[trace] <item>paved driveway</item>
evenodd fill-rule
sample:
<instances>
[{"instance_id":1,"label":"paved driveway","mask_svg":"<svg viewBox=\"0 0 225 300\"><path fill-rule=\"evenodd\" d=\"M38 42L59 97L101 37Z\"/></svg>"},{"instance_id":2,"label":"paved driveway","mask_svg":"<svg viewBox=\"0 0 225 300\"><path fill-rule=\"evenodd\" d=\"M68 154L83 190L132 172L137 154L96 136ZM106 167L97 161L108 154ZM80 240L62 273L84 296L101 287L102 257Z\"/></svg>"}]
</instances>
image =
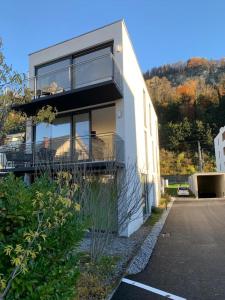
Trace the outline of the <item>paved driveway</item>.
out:
<instances>
[{"instance_id":1,"label":"paved driveway","mask_svg":"<svg viewBox=\"0 0 225 300\"><path fill-rule=\"evenodd\" d=\"M212 300L217 299L221 300L225 299L225 200L213 200L209 199L199 200L181 200L177 199L174 203L150 261L144 271L136 275L128 276L128 282L123 282L113 296L112 300L155 299L165 299L161 292L167 292L176 296L167 296L167 298L174 299L181 299ZM139 283L145 284L147 286L136 287ZM152 287L159 290L151 292Z\"/></svg>"}]
</instances>

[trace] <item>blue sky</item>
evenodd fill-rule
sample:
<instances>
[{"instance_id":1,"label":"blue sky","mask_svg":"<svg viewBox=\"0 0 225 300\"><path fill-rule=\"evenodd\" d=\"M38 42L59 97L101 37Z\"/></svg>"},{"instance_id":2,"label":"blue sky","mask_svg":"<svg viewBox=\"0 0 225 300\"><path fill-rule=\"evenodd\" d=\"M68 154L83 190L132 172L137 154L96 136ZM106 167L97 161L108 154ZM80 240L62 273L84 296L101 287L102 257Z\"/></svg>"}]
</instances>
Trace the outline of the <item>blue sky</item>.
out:
<instances>
[{"instance_id":1,"label":"blue sky","mask_svg":"<svg viewBox=\"0 0 225 300\"><path fill-rule=\"evenodd\" d=\"M18 72L26 72L28 68L28 54L39 49L89 31L119 19L124 18L143 72L152 67L187 59L194 56L198 56L217 59L225 56L225 0L63 0L2 0L0 8L0 35L3 39L4 45L4 52L7 60Z\"/></svg>"}]
</instances>

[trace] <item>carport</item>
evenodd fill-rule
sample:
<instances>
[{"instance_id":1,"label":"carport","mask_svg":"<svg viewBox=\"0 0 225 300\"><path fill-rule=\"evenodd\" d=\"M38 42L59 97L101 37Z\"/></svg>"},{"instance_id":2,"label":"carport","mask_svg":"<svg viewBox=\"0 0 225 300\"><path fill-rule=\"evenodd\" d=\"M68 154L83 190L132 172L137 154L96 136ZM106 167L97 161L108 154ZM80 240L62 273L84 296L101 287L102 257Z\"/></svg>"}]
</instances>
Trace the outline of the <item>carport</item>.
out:
<instances>
[{"instance_id":1,"label":"carport","mask_svg":"<svg viewBox=\"0 0 225 300\"><path fill-rule=\"evenodd\" d=\"M196 173L189 177L189 183L191 191L195 194L196 197L201 198L220 198L225 196L225 173Z\"/></svg>"}]
</instances>

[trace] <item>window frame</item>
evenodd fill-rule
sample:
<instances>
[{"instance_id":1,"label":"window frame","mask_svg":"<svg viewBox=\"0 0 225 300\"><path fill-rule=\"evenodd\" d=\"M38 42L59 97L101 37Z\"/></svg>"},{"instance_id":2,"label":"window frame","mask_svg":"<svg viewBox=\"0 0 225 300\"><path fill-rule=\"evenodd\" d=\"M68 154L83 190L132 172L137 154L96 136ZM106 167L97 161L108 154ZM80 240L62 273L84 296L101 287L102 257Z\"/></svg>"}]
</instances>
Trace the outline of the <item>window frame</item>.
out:
<instances>
[{"instance_id":1,"label":"window frame","mask_svg":"<svg viewBox=\"0 0 225 300\"><path fill-rule=\"evenodd\" d=\"M112 39L111 41L96 45L82 50L77 51L70 54L47 62L37 65L34 66L34 72L35 76L39 76L37 74L37 70L43 67L59 62L63 60L69 59L70 61L70 65L72 65L73 61L74 58L88 54L95 51L103 49L109 47L111 48L111 52L112 54L114 53L113 50L114 41Z\"/></svg>"}]
</instances>

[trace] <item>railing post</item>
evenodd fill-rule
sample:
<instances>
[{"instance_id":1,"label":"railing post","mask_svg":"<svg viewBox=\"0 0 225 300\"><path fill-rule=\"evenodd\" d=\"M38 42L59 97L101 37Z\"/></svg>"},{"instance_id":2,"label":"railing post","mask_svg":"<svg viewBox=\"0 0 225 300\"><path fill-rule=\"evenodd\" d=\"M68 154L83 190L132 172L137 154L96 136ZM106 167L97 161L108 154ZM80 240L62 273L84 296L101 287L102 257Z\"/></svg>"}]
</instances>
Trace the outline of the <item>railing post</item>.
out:
<instances>
[{"instance_id":1,"label":"railing post","mask_svg":"<svg viewBox=\"0 0 225 300\"><path fill-rule=\"evenodd\" d=\"M72 62L69 67L68 73L69 71L69 76L70 90L74 89L73 88L73 69Z\"/></svg>"},{"instance_id":2,"label":"railing post","mask_svg":"<svg viewBox=\"0 0 225 300\"><path fill-rule=\"evenodd\" d=\"M35 153L36 151L35 146L35 142L32 142L31 146L32 148L32 165L34 168L35 164Z\"/></svg>"},{"instance_id":3,"label":"railing post","mask_svg":"<svg viewBox=\"0 0 225 300\"><path fill-rule=\"evenodd\" d=\"M37 96L37 78L35 75L34 80L34 97L36 100Z\"/></svg>"}]
</instances>

